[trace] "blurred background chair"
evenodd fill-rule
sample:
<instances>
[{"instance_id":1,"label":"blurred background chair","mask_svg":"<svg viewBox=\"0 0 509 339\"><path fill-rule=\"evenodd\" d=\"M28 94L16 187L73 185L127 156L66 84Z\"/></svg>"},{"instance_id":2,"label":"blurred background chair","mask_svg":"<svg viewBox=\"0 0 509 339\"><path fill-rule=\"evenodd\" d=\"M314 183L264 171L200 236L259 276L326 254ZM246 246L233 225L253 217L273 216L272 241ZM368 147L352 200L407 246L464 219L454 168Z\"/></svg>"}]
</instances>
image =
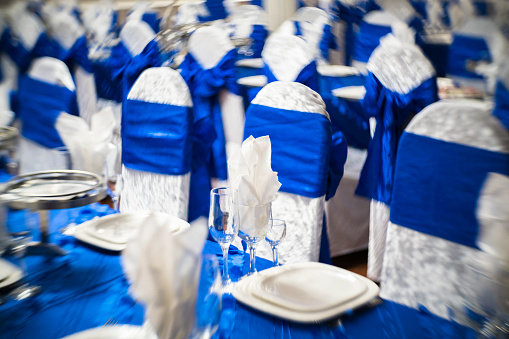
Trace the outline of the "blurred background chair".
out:
<instances>
[{"instance_id":1,"label":"blurred background chair","mask_svg":"<svg viewBox=\"0 0 509 339\"><path fill-rule=\"evenodd\" d=\"M186 84L177 71L166 68L150 68L142 73L130 91L125 104L122 129L122 182L120 205L120 211L145 210L163 212L186 220L188 213L190 178L192 151L192 99Z\"/></svg>"}]
</instances>

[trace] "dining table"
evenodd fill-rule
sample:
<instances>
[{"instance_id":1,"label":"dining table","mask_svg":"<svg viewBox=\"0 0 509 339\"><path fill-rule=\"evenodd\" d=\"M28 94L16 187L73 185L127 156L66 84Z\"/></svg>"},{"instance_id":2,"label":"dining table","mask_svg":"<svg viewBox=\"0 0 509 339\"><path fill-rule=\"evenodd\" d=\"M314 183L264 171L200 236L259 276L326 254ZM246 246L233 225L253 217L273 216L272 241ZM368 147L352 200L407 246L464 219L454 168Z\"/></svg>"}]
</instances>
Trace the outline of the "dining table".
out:
<instances>
[{"instance_id":1,"label":"dining table","mask_svg":"<svg viewBox=\"0 0 509 339\"><path fill-rule=\"evenodd\" d=\"M68 224L70 218L77 223L118 212L105 205L96 204L68 210L54 210L50 212L50 240L70 252L64 256L26 256L27 274L24 281L32 285L42 286L40 295L20 301L10 300L0 306L0 338L60 338L92 328L115 324L143 325L144 319L144 305L137 302L129 292L129 283L122 268L122 252L109 251L89 245L59 231ZM374 302L360 308L348 311L324 322L314 323L299 323L261 312L239 302L230 294L224 294L220 324L213 338L373 338L475 338L475 332L452 321L437 317L422 307L415 309L377 298ZM235 283L249 272L249 255L231 245L229 252L229 268L231 278ZM12 211L8 212L7 225L9 231L16 232L26 230L27 210ZM222 257L222 251L217 243L207 240L202 253ZM272 267L272 262L258 257L255 264L259 272ZM31 229L32 236L37 239L37 229ZM15 259L4 255L5 259L18 263Z\"/></svg>"}]
</instances>

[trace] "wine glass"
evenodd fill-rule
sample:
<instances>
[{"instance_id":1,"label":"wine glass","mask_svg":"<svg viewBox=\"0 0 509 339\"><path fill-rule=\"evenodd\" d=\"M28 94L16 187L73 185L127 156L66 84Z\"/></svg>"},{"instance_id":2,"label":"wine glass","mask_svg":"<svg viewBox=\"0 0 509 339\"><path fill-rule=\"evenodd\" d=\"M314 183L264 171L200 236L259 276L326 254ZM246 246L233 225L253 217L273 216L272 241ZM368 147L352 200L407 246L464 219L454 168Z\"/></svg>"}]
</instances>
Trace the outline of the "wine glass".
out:
<instances>
[{"instance_id":1,"label":"wine glass","mask_svg":"<svg viewBox=\"0 0 509 339\"><path fill-rule=\"evenodd\" d=\"M238 224L236 221L233 202L235 190L228 187L212 188L211 193L209 219L209 228L211 236L220 244L223 254L223 284L225 288L231 287L231 282L228 271L228 254L229 246L237 235L239 230Z\"/></svg>"},{"instance_id":2,"label":"wine glass","mask_svg":"<svg viewBox=\"0 0 509 339\"><path fill-rule=\"evenodd\" d=\"M268 232L265 238L270 245L272 250L273 256L273 262L274 266L280 266L278 256L279 258L278 251L278 246L284 239L286 235L286 223L284 220L276 219L272 219L272 226Z\"/></svg>"},{"instance_id":3,"label":"wine glass","mask_svg":"<svg viewBox=\"0 0 509 339\"><path fill-rule=\"evenodd\" d=\"M10 242L10 248L11 252L18 260L19 266L22 272L23 277L26 278L28 274L25 257L26 255L28 244L32 241L32 237L28 231L13 234L13 237ZM33 286L26 283L20 286L9 292L9 297L19 301L39 294L41 290L41 286Z\"/></svg>"},{"instance_id":4,"label":"wine glass","mask_svg":"<svg viewBox=\"0 0 509 339\"><path fill-rule=\"evenodd\" d=\"M196 305L196 315L195 322L191 338L196 339L209 339L218 329L221 316L222 306L222 286L218 260L215 255L207 254L203 257L200 281Z\"/></svg>"},{"instance_id":5,"label":"wine glass","mask_svg":"<svg viewBox=\"0 0 509 339\"><path fill-rule=\"evenodd\" d=\"M250 254L250 266L248 276L256 273L256 247L259 242L264 239L272 225L271 210L271 203L268 204L251 206L237 205L238 220L240 224L239 237L248 243Z\"/></svg>"}]
</instances>

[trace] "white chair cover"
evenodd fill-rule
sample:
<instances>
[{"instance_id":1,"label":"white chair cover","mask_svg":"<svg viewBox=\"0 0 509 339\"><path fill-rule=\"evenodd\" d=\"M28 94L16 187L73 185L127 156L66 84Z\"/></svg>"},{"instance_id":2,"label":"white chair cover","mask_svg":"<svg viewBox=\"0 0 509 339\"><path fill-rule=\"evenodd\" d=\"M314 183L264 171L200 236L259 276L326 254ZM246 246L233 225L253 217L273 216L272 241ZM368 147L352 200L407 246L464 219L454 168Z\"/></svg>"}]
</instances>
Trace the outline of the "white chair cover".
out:
<instances>
[{"instance_id":1,"label":"white chair cover","mask_svg":"<svg viewBox=\"0 0 509 339\"><path fill-rule=\"evenodd\" d=\"M486 254L474 248L417 231L401 225L389 223L382 276L381 297L413 308L423 305L431 312L443 318L449 318L449 309L459 312L464 312L462 298L473 300L471 296L476 293L472 280L468 278L469 273L468 264L475 258L484 258ZM509 134L490 113L485 104L479 102L464 100L450 100L438 102L429 106L416 116L405 130L405 134L422 136L447 143L451 146L467 146L474 152L481 150L493 152L509 158ZM435 164L442 175L456 175L456 168L445 168L439 161ZM424 172L421 179L427 185L437 184L427 179ZM475 165L476 159L472 158L472 171L480 171ZM454 187L439 187L444 191L458 189ZM462 213L475 213L466 207ZM396 167L396 175L405 168ZM396 185L405 183L405 179L401 179ZM436 151L442 146L435 144ZM401 147L406 140L402 138ZM421 207L427 210L427 205Z\"/></svg>"},{"instance_id":2,"label":"white chair cover","mask_svg":"<svg viewBox=\"0 0 509 339\"><path fill-rule=\"evenodd\" d=\"M122 174L123 182L120 201L120 211L144 210L159 211L186 220L188 216L190 173L183 175L168 175L141 171L122 166ZM160 68L156 67L145 70L139 77L129 92L127 99L154 103L186 107L192 107L192 100L187 85L178 72L167 68Z\"/></svg>"},{"instance_id":3,"label":"white chair cover","mask_svg":"<svg viewBox=\"0 0 509 339\"><path fill-rule=\"evenodd\" d=\"M279 247L280 263L290 263L312 261L318 261L319 257L325 202L325 197L311 198L289 193L279 192L276 200L272 203L273 217L285 220L287 225L286 237ZM304 112L311 114L321 114L328 118L328 114L325 109L325 105L318 94L300 83L288 82L274 82L264 87L251 103L276 108ZM263 241L257 247L257 256L272 260L272 254L269 244ZM235 245L241 249L240 241L236 239ZM310 144L314 141L311 135Z\"/></svg>"},{"instance_id":4,"label":"white chair cover","mask_svg":"<svg viewBox=\"0 0 509 339\"><path fill-rule=\"evenodd\" d=\"M258 25L267 26L267 13L261 7L254 5L243 5L245 6L240 6L234 9L233 13L228 17L228 20L233 27L233 35L237 37L242 37L246 38L250 36L253 29L253 25Z\"/></svg>"},{"instance_id":5,"label":"white chair cover","mask_svg":"<svg viewBox=\"0 0 509 339\"><path fill-rule=\"evenodd\" d=\"M409 31L404 29L406 26L403 24L401 32L396 26L395 34L401 33L400 40L391 34L382 39L380 46L376 48L369 60L367 67L368 72L372 74L376 77L383 87L390 91L401 95L405 95L417 88L423 83L436 75L433 67L418 47L412 42L413 36L404 35ZM370 211L370 229L368 259L368 275L371 279L379 281L382 267L385 244L387 226L389 221L390 209L385 203L372 199ZM384 153L390 150L383 150ZM372 89L367 87L367 91Z\"/></svg>"},{"instance_id":6,"label":"white chair cover","mask_svg":"<svg viewBox=\"0 0 509 339\"><path fill-rule=\"evenodd\" d=\"M126 22L119 35L122 42L133 57L141 53L147 44L155 38L155 33L150 26L146 23L142 21L135 20L131 20Z\"/></svg>"},{"instance_id":7,"label":"white chair cover","mask_svg":"<svg viewBox=\"0 0 509 339\"><path fill-rule=\"evenodd\" d=\"M218 27L204 27L199 29L193 34L189 40L189 51L203 69L212 69L220 62L227 53L231 51L234 47L225 31ZM244 120L244 109L242 97L225 88L219 92L219 100L225 136L227 157L240 147L243 140Z\"/></svg>"}]
</instances>

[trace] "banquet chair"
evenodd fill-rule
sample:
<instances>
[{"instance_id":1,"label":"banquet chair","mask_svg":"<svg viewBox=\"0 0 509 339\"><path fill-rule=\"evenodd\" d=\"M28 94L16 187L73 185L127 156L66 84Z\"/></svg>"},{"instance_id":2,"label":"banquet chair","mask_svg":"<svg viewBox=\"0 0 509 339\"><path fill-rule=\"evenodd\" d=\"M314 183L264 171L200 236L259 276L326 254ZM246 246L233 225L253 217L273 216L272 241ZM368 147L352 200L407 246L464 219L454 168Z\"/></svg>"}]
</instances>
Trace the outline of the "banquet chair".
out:
<instances>
[{"instance_id":1,"label":"banquet chair","mask_svg":"<svg viewBox=\"0 0 509 339\"><path fill-rule=\"evenodd\" d=\"M155 33L152 29L146 22L142 21L134 20L130 20L125 23L119 34L120 39L123 45L125 46L131 57L133 57L140 54L148 43L154 39Z\"/></svg>"},{"instance_id":2,"label":"banquet chair","mask_svg":"<svg viewBox=\"0 0 509 339\"><path fill-rule=\"evenodd\" d=\"M329 117L324 104L318 93L299 83L278 81L267 85L258 94L247 111L244 137L258 137L267 135L271 138L272 161L272 170L278 173L278 179L282 184L276 200L272 204L272 213L274 218L285 220L287 225L286 237L279 246L280 262L287 263L318 261L320 256L322 232L327 231L323 224L325 200L333 196L341 178L346 157L346 142L341 132L332 134ZM267 242L261 242L257 249L257 255L269 259L273 258Z\"/></svg>"},{"instance_id":3,"label":"banquet chair","mask_svg":"<svg viewBox=\"0 0 509 339\"><path fill-rule=\"evenodd\" d=\"M372 199L370 214L370 230L368 260L368 278L379 281L383 259L386 231L389 218L395 161L397 157L398 141L405 126L412 117L428 105L438 100L436 78L434 68L421 51L413 42L413 33L404 26L394 26L395 33L387 36L381 40L381 45L375 49L369 60L367 67L368 73L365 84L366 94L361 102L363 114L376 126L369 145L367 158L362 170L356 194Z\"/></svg>"},{"instance_id":4,"label":"banquet chair","mask_svg":"<svg viewBox=\"0 0 509 339\"><path fill-rule=\"evenodd\" d=\"M393 14L387 11L372 11L364 16L359 26L359 30L355 36L352 66L356 67L360 71L364 74L367 74L366 65L373 51L379 46L381 38L392 32L391 26L396 23L403 23L403 21L398 18Z\"/></svg>"},{"instance_id":5,"label":"banquet chair","mask_svg":"<svg viewBox=\"0 0 509 339\"><path fill-rule=\"evenodd\" d=\"M493 116L485 103L468 100L443 100L427 107L412 120L401 137L395 173L393 196L382 274L381 297L412 308L423 306L436 315L448 319L452 310L455 319L461 319L466 311L463 302L467 300L474 302L478 287L477 283L471 279L472 261L487 259L487 254L479 250L478 243L482 225L478 215L482 203L481 194L493 173L507 176L509 172L509 134ZM501 224L507 226L509 220L500 219ZM499 206L507 205L507 201L501 200ZM492 215L500 215L495 208Z\"/></svg>"},{"instance_id":6,"label":"banquet chair","mask_svg":"<svg viewBox=\"0 0 509 339\"><path fill-rule=\"evenodd\" d=\"M448 57L447 76L453 79L462 86L470 86L486 92L492 93L493 89L494 72L486 72L486 66L493 64L497 64L503 60L506 56L504 51L507 44L501 31L490 18L484 17L471 17L459 27L453 31L453 38Z\"/></svg>"},{"instance_id":7,"label":"banquet chair","mask_svg":"<svg viewBox=\"0 0 509 339\"><path fill-rule=\"evenodd\" d=\"M260 58L265 41L268 35L267 26L267 14L261 7L254 5L246 5L235 8L233 12L227 19L232 28L232 36L238 38L248 38L252 39L251 45L244 53L239 55L239 58ZM239 52L243 49L241 48Z\"/></svg>"},{"instance_id":8,"label":"banquet chair","mask_svg":"<svg viewBox=\"0 0 509 339\"><path fill-rule=\"evenodd\" d=\"M124 109L122 125L122 184L120 200L120 211L145 210L163 212L186 220L188 213L192 143L192 103L191 96L185 82L177 71L167 68L152 67L146 70L141 74L129 92Z\"/></svg>"},{"instance_id":9,"label":"banquet chair","mask_svg":"<svg viewBox=\"0 0 509 339\"><path fill-rule=\"evenodd\" d=\"M20 77L17 95L17 112L22 124L19 148L20 174L37 171L59 169L68 169L68 155L57 150L66 148L56 128L59 117L70 114L78 115L75 87L70 71L62 61L54 58L44 57L35 60L26 75ZM23 100L23 98L30 98L30 100Z\"/></svg>"},{"instance_id":10,"label":"banquet chair","mask_svg":"<svg viewBox=\"0 0 509 339\"><path fill-rule=\"evenodd\" d=\"M282 23L280 27L273 34L295 35L301 37L309 46L315 59L321 63L329 63L329 49L336 49L336 40L332 32L330 19L327 13L321 9L313 7L305 7L298 9L292 18Z\"/></svg>"}]
</instances>

